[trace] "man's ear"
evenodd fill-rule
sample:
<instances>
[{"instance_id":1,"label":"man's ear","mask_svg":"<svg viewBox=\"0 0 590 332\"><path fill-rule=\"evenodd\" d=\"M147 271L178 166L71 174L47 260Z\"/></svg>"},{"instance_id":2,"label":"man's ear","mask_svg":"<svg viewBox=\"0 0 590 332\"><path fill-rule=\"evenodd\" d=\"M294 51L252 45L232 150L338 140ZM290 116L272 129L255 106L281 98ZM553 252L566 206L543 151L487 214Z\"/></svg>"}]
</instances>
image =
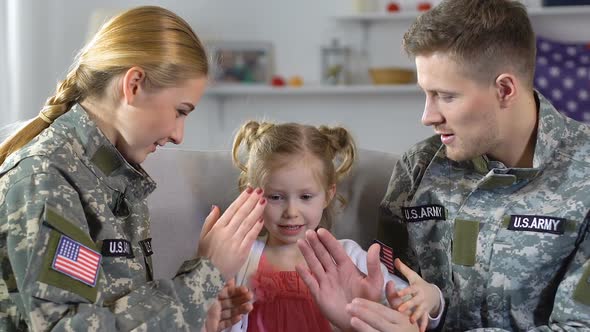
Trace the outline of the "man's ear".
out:
<instances>
[{"instance_id":1,"label":"man's ear","mask_svg":"<svg viewBox=\"0 0 590 332\"><path fill-rule=\"evenodd\" d=\"M132 104L137 96L139 91L142 89L142 85L145 80L145 72L142 68L138 67L129 68L123 77L122 84L122 88L123 96L127 104Z\"/></svg>"},{"instance_id":2,"label":"man's ear","mask_svg":"<svg viewBox=\"0 0 590 332\"><path fill-rule=\"evenodd\" d=\"M495 83L495 88L497 97L501 108L508 108L516 99L518 93L518 89L517 78L513 74L507 73L502 73L496 78Z\"/></svg>"},{"instance_id":3,"label":"man's ear","mask_svg":"<svg viewBox=\"0 0 590 332\"><path fill-rule=\"evenodd\" d=\"M336 193L336 184L332 184L327 190L326 193L326 201L324 205L324 208L328 207L334 197Z\"/></svg>"}]
</instances>

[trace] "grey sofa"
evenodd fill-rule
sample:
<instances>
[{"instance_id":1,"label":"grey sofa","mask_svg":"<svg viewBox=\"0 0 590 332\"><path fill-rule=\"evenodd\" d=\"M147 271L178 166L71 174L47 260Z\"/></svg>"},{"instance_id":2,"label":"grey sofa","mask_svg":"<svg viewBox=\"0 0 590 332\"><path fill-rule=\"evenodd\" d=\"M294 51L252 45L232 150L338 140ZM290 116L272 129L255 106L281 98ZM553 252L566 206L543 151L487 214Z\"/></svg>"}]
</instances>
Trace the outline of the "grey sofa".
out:
<instances>
[{"instance_id":1,"label":"grey sofa","mask_svg":"<svg viewBox=\"0 0 590 332\"><path fill-rule=\"evenodd\" d=\"M161 149L147 159L143 166L158 184L157 190L147 199L151 214L154 273L156 278L165 278L173 276L183 261L194 256L197 246L200 229L213 203L224 210L237 195L237 181L238 171L232 166L230 151L191 151L172 149ZM386 189L397 156L387 153L360 149L356 166L351 175L338 187L338 191L347 199L348 204L338 216L332 231L339 238L347 238L355 240L366 249L375 236L378 207Z\"/></svg>"}]
</instances>

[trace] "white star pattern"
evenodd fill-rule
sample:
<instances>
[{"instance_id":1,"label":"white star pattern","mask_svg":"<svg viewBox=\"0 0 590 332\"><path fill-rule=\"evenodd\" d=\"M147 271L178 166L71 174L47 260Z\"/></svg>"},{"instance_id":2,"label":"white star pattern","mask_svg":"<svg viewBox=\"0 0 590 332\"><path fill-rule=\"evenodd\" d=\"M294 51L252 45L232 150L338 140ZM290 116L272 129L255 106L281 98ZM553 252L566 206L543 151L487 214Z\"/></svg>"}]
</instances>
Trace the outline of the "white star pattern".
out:
<instances>
[{"instance_id":1,"label":"white star pattern","mask_svg":"<svg viewBox=\"0 0 590 332\"><path fill-rule=\"evenodd\" d=\"M535 88L552 102L557 110L574 119L585 122L590 124L590 43L560 42L538 37L537 44L537 54L535 76Z\"/></svg>"},{"instance_id":2,"label":"white star pattern","mask_svg":"<svg viewBox=\"0 0 590 332\"><path fill-rule=\"evenodd\" d=\"M547 65L548 61L546 60L548 59L542 56L539 56L537 59L537 63L541 65Z\"/></svg>"},{"instance_id":3,"label":"white star pattern","mask_svg":"<svg viewBox=\"0 0 590 332\"><path fill-rule=\"evenodd\" d=\"M572 112L575 112L577 109L577 103L574 101L568 101L567 104L567 109Z\"/></svg>"},{"instance_id":4,"label":"white star pattern","mask_svg":"<svg viewBox=\"0 0 590 332\"><path fill-rule=\"evenodd\" d=\"M547 87L548 83L546 78L544 77L539 77L537 80L537 84L538 86L543 88Z\"/></svg>"},{"instance_id":5,"label":"white star pattern","mask_svg":"<svg viewBox=\"0 0 590 332\"><path fill-rule=\"evenodd\" d=\"M566 50L567 54L571 56L575 56L577 53L576 49L577 48L569 46L571 47L567 47Z\"/></svg>"}]
</instances>

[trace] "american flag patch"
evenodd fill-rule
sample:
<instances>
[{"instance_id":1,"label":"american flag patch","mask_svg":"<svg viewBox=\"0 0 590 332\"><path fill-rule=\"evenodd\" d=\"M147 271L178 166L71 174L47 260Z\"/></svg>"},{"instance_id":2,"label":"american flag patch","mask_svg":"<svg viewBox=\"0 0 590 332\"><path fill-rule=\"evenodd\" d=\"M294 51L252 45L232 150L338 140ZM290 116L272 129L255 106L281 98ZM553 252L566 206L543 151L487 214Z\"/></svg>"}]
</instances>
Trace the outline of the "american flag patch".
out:
<instances>
[{"instance_id":1,"label":"american flag patch","mask_svg":"<svg viewBox=\"0 0 590 332\"><path fill-rule=\"evenodd\" d=\"M394 267L394 259L393 252L392 248L386 245L382 242L378 240L374 239L373 243L377 243L381 246L380 255L380 260L386 267L389 273L393 274L395 270Z\"/></svg>"},{"instance_id":2,"label":"american flag patch","mask_svg":"<svg viewBox=\"0 0 590 332\"><path fill-rule=\"evenodd\" d=\"M73 240L66 236L62 235L59 242L53 261L52 266L53 269L93 287L95 287L102 256L97 252Z\"/></svg>"}]
</instances>

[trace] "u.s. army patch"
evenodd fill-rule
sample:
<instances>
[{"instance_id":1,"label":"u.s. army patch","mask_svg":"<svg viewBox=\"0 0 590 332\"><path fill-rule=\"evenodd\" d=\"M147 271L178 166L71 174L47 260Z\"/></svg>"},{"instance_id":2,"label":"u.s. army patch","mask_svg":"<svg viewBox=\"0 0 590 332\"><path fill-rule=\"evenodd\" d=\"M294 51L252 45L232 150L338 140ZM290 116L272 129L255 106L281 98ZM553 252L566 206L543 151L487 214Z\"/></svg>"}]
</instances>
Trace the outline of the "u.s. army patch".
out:
<instances>
[{"instance_id":1,"label":"u.s. army patch","mask_svg":"<svg viewBox=\"0 0 590 332\"><path fill-rule=\"evenodd\" d=\"M529 231L546 233L557 234L563 234L565 229L566 219L564 218L560 218L547 216L533 215L511 215L508 227L509 230L518 231Z\"/></svg>"},{"instance_id":2,"label":"u.s. army patch","mask_svg":"<svg viewBox=\"0 0 590 332\"><path fill-rule=\"evenodd\" d=\"M444 206L439 205L435 204L426 205L411 207L402 207L403 214L406 222L415 222L427 220L446 220L446 212Z\"/></svg>"},{"instance_id":3,"label":"u.s. army patch","mask_svg":"<svg viewBox=\"0 0 590 332\"><path fill-rule=\"evenodd\" d=\"M152 238L148 238L138 242L144 253L144 256L147 257L151 256L153 253L152 246L151 244Z\"/></svg>"},{"instance_id":4,"label":"u.s. army patch","mask_svg":"<svg viewBox=\"0 0 590 332\"><path fill-rule=\"evenodd\" d=\"M122 257L133 258L134 256L130 241L122 239L105 239L102 243L101 254L105 257Z\"/></svg>"}]
</instances>

